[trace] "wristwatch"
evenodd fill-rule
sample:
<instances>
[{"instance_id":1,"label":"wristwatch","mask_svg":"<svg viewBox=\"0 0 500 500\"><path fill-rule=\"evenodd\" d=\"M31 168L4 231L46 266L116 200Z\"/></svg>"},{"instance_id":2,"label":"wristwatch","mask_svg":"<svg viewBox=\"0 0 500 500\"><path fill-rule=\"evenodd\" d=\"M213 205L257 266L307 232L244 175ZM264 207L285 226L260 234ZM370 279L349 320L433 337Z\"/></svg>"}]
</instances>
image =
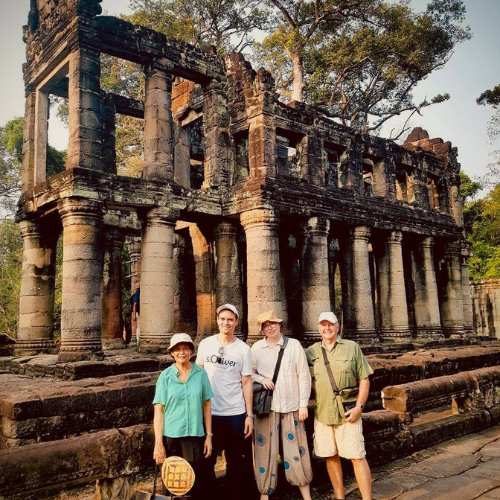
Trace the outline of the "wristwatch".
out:
<instances>
[{"instance_id":1,"label":"wristwatch","mask_svg":"<svg viewBox=\"0 0 500 500\"><path fill-rule=\"evenodd\" d=\"M364 404L355 405L357 406L357 407L361 409L362 412L363 410L365 405Z\"/></svg>"},{"instance_id":2,"label":"wristwatch","mask_svg":"<svg viewBox=\"0 0 500 500\"><path fill-rule=\"evenodd\" d=\"M246 417L253 419L255 418L255 415L251 414L247 414Z\"/></svg>"}]
</instances>

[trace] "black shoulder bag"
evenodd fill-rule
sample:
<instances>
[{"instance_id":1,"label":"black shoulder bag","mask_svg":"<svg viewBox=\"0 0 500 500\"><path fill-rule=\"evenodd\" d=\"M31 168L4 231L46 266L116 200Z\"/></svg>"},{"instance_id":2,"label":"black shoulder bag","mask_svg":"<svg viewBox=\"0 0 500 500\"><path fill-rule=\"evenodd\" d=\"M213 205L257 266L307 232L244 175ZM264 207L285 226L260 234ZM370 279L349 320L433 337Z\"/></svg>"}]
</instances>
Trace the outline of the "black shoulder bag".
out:
<instances>
[{"instance_id":1,"label":"black shoulder bag","mask_svg":"<svg viewBox=\"0 0 500 500\"><path fill-rule=\"evenodd\" d=\"M332 389L334 397L342 396L342 391L338 387L336 383L333 375L325 348L322 345L321 348L324 363L328 376ZM349 411L356 406L356 402L353 401L349 402L344 402L343 400L342 404L345 412Z\"/></svg>"},{"instance_id":2,"label":"black shoulder bag","mask_svg":"<svg viewBox=\"0 0 500 500\"><path fill-rule=\"evenodd\" d=\"M259 382L253 381L253 411L256 416L265 416L270 414L273 396L273 389L267 389ZM277 361L276 363L272 380L274 385L276 383L281 363L286 345L288 341L288 337L283 337L284 340L279 352Z\"/></svg>"}]
</instances>

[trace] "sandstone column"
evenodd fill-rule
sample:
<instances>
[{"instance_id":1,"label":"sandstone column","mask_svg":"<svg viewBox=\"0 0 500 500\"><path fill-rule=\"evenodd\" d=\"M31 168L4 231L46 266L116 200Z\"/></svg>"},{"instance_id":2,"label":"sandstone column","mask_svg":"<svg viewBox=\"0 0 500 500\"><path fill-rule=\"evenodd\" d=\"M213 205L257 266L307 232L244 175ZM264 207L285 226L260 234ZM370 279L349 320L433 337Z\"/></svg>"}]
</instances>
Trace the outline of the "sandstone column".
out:
<instances>
[{"instance_id":1,"label":"sandstone column","mask_svg":"<svg viewBox=\"0 0 500 500\"><path fill-rule=\"evenodd\" d=\"M216 280L216 305L227 303L233 303L242 313L242 296L241 281L240 264L237 241L238 233L238 228L234 223L227 221L223 221L218 224L215 231L216 254L217 258L215 278Z\"/></svg>"},{"instance_id":2,"label":"sandstone column","mask_svg":"<svg viewBox=\"0 0 500 500\"><path fill-rule=\"evenodd\" d=\"M118 348L123 346L122 289L121 291L122 279L122 263L121 254L123 243L123 237L118 230L108 230L105 236L105 253L103 279L103 321L102 336L103 344L108 348Z\"/></svg>"},{"instance_id":3,"label":"sandstone column","mask_svg":"<svg viewBox=\"0 0 500 500\"><path fill-rule=\"evenodd\" d=\"M244 212L240 215L241 223L244 228L246 236L247 254L248 339L251 343L261 338L257 323L257 317L261 312L272 309L286 321L287 317L284 289L280 268L278 225L278 218L272 209L262 208Z\"/></svg>"},{"instance_id":4,"label":"sandstone column","mask_svg":"<svg viewBox=\"0 0 500 500\"><path fill-rule=\"evenodd\" d=\"M130 291L132 295L140 286L141 260L141 237L133 237L128 240L128 248L130 260L130 264L131 284Z\"/></svg>"},{"instance_id":5,"label":"sandstone column","mask_svg":"<svg viewBox=\"0 0 500 500\"><path fill-rule=\"evenodd\" d=\"M145 164L143 170L143 177L147 179L170 180L174 178L173 151L173 125L171 109L171 97L172 77L165 70L152 64L146 70L144 117L144 156Z\"/></svg>"},{"instance_id":6,"label":"sandstone column","mask_svg":"<svg viewBox=\"0 0 500 500\"><path fill-rule=\"evenodd\" d=\"M309 344L321 339L317 327L319 314L324 311L329 311L331 308L329 278L328 245L329 220L318 217L312 217L307 222L305 229L305 243L303 259L303 311L304 341Z\"/></svg>"},{"instance_id":7,"label":"sandstone column","mask_svg":"<svg viewBox=\"0 0 500 500\"><path fill-rule=\"evenodd\" d=\"M214 187L227 184L229 174L228 169L228 152L230 147L229 132L229 113L226 96L222 84L216 80L212 80L208 86L204 88L203 103L203 120L205 147L204 156L204 177L203 188Z\"/></svg>"},{"instance_id":8,"label":"sandstone column","mask_svg":"<svg viewBox=\"0 0 500 500\"><path fill-rule=\"evenodd\" d=\"M197 325L197 334L200 338L207 334L212 333L216 327L215 318L215 291L213 261L212 249L209 242L197 224L189 223L189 233L191 238L195 268Z\"/></svg>"},{"instance_id":9,"label":"sandstone column","mask_svg":"<svg viewBox=\"0 0 500 500\"><path fill-rule=\"evenodd\" d=\"M130 287L130 298L140 287L141 265L141 237L131 237L128 241L128 248L130 260L130 278L131 282ZM137 345L137 339L140 334L140 328L138 318L132 310L132 303L131 306L130 319L127 318L127 321L130 320L130 339L129 343L133 345Z\"/></svg>"},{"instance_id":10,"label":"sandstone column","mask_svg":"<svg viewBox=\"0 0 500 500\"><path fill-rule=\"evenodd\" d=\"M441 305L441 317L444 332L446 336L462 336L464 332L464 316L463 299L461 255L460 242L450 242L445 253L446 271L446 285L444 294Z\"/></svg>"},{"instance_id":11,"label":"sandstone column","mask_svg":"<svg viewBox=\"0 0 500 500\"><path fill-rule=\"evenodd\" d=\"M102 283L103 249L101 232L102 216L100 203L93 200L68 198L61 201L59 209L63 225L62 301L61 318L61 342L59 354L59 361L72 361L96 358L102 356L101 342L102 300L101 287Z\"/></svg>"},{"instance_id":12,"label":"sandstone column","mask_svg":"<svg viewBox=\"0 0 500 500\"><path fill-rule=\"evenodd\" d=\"M174 283L172 271L173 245L175 220L169 210L161 208L151 209L147 216L142 242L141 276L140 283L141 294L140 303L140 327L139 350L143 352L150 352L163 351L168 347L168 343L173 331L174 321L174 305L173 301L174 289Z\"/></svg>"},{"instance_id":13,"label":"sandstone column","mask_svg":"<svg viewBox=\"0 0 500 500\"><path fill-rule=\"evenodd\" d=\"M473 316L473 311L470 280L469 275L468 261L469 255L469 250L465 243L462 247L461 272L462 276L463 307L464 315L464 330L467 335L474 335Z\"/></svg>"},{"instance_id":14,"label":"sandstone column","mask_svg":"<svg viewBox=\"0 0 500 500\"><path fill-rule=\"evenodd\" d=\"M23 134L22 157L22 192L30 191L33 189L34 181L34 163L35 141L35 126L36 94L35 90L31 90L26 96Z\"/></svg>"},{"instance_id":15,"label":"sandstone column","mask_svg":"<svg viewBox=\"0 0 500 500\"><path fill-rule=\"evenodd\" d=\"M78 167L96 170L102 170L102 145L100 74L100 59L98 51L90 48L81 48L71 53L69 60L69 97L68 101L69 111L69 139L66 166L69 169Z\"/></svg>"},{"instance_id":16,"label":"sandstone column","mask_svg":"<svg viewBox=\"0 0 500 500\"><path fill-rule=\"evenodd\" d=\"M352 291L352 302L353 322L354 330L351 337L361 341L373 340L376 336L375 327L374 309L372 297L369 260L368 244L371 232L369 227L363 226L358 226L353 229L351 233L352 243L352 271L351 276L352 282L350 288Z\"/></svg>"},{"instance_id":17,"label":"sandstone column","mask_svg":"<svg viewBox=\"0 0 500 500\"><path fill-rule=\"evenodd\" d=\"M21 221L20 226L23 242L23 255L19 307L19 318L18 331L15 349L16 355L30 355L45 352L54 347L52 338L53 322L54 287L55 261L55 241L51 244L44 243L41 238L38 226L30 221Z\"/></svg>"},{"instance_id":18,"label":"sandstone column","mask_svg":"<svg viewBox=\"0 0 500 500\"><path fill-rule=\"evenodd\" d=\"M388 295L380 296L380 302L383 309L382 320L382 337L387 340L402 341L408 340L410 335L403 264L402 245L403 234L399 231L392 231L388 236L386 242L385 249L388 260L385 272L387 273L386 281L388 285Z\"/></svg>"},{"instance_id":19,"label":"sandstone column","mask_svg":"<svg viewBox=\"0 0 500 500\"><path fill-rule=\"evenodd\" d=\"M439 306L438 293L433 253L434 241L433 237L425 237L415 249L413 253L413 279L415 286L415 317L417 332L417 337L430 338L437 338L442 337L442 333Z\"/></svg>"},{"instance_id":20,"label":"sandstone column","mask_svg":"<svg viewBox=\"0 0 500 500\"><path fill-rule=\"evenodd\" d=\"M273 116L266 114L259 114L249 120L249 138L248 143L249 165L250 177L261 177L265 176L276 177L277 173L276 166L276 130Z\"/></svg>"}]
</instances>

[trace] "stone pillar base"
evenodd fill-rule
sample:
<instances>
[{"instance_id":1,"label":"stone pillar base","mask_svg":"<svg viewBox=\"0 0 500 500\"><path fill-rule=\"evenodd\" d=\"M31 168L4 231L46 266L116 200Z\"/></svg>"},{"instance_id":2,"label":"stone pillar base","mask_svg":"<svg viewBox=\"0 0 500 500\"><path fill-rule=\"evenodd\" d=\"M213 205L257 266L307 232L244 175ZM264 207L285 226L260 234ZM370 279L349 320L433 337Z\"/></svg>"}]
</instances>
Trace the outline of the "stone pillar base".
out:
<instances>
[{"instance_id":1,"label":"stone pillar base","mask_svg":"<svg viewBox=\"0 0 500 500\"><path fill-rule=\"evenodd\" d=\"M102 360L104 356L100 339L98 340L91 339L83 342L82 339L69 339L65 342L64 347L60 348L58 356L58 362L68 362L90 360Z\"/></svg>"},{"instance_id":2,"label":"stone pillar base","mask_svg":"<svg viewBox=\"0 0 500 500\"><path fill-rule=\"evenodd\" d=\"M103 338L102 341L102 346L104 350L106 350L123 349L127 347L123 339L119 338L107 339Z\"/></svg>"},{"instance_id":3,"label":"stone pillar base","mask_svg":"<svg viewBox=\"0 0 500 500\"><path fill-rule=\"evenodd\" d=\"M464 335L468 338L473 337L475 336L475 332L473 326L466 325L468 326L464 326Z\"/></svg>"},{"instance_id":4,"label":"stone pillar base","mask_svg":"<svg viewBox=\"0 0 500 500\"><path fill-rule=\"evenodd\" d=\"M167 350L170 343L170 340L174 332L166 334L158 335L159 334L151 335L147 335L141 334L138 348L138 352L145 353L158 353L167 354Z\"/></svg>"},{"instance_id":5,"label":"stone pillar base","mask_svg":"<svg viewBox=\"0 0 500 500\"><path fill-rule=\"evenodd\" d=\"M392 342L403 343L410 342L414 339L412 339L411 331L408 329L401 329L396 328L392 329L385 329L381 330L380 335L381 339L385 342Z\"/></svg>"},{"instance_id":6,"label":"stone pillar base","mask_svg":"<svg viewBox=\"0 0 500 500\"><path fill-rule=\"evenodd\" d=\"M441 327L423 326L416 326L417 341L427 341L442 340L444 339L444 335Z\"/></svg>"},{"instance_id":7,"label":"stone pillar base","mask_svg":"<svg viewBox=\"0 0 500 500\"><path fill-rule=\"evenodd\" d=\"M463 325L460 325L456 326L443 326L443 332L445 337L448 338L460 338L460 339L465 337L465 330Z\"/></svg>"},{"instance_id":8,"label":"stone pillar base","mask_svg":"<svg viewBox=\"0 0 500 500\"><path fill-rule=\"evenodd\" d=\"M366 345L369 344L378 344L380 341L377 331L373 329L365 330L355 329L357 330L348 330L344 331L342 337L347 339L352 340L360 344Z\"/></svg>"},{"instance_id":9,"label":"stone pillar base","mask_svg":"<svg viewBox=\"0 0 500 500\"><path fill-rule=\"evenodd\" d=\"M50 353L55 352L55 345L53 340L45 339L35 339L31 340L27 339L25 340L16 340L14 348L14 352L15 356L22 356L35 355L43 353Z\"/></svg>"},{"instance_id":10,"label":"stone pillar base","mask_svg":"<svg viewBox=\"0 0 500 500\"><path fill-rule=\"evenodd\" d=\"M318 331L305 331L302 338L301 342L304 347L308 347L314 343L322 340L321 336Z\"/></svg>"}]
</instances>

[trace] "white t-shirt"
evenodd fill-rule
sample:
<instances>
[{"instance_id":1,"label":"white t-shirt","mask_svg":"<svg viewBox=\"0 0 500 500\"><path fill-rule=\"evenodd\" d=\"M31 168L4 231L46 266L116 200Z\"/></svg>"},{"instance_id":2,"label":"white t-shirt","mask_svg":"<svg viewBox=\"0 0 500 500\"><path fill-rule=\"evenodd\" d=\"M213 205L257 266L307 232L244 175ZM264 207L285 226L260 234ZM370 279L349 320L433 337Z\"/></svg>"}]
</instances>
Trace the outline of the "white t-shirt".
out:
<instances>
[{"instance_id":1,"label":"white t-shirt","mask_svg":"<svg viewBox=\"0 0 500 500\"><path fill-rule=\"evenodd\" d=\"M208 375L214 395L212 402L212 414L223 416L238 415L246 412L241 380L243 376L252 375L252 364L250 347L238 338L229 344L222 345L219 341L218 335L214 335L202 340L198 347L196 363L205 369ZM223 346L223 354L218 354Z\"/></svg>"}]
</instances>

